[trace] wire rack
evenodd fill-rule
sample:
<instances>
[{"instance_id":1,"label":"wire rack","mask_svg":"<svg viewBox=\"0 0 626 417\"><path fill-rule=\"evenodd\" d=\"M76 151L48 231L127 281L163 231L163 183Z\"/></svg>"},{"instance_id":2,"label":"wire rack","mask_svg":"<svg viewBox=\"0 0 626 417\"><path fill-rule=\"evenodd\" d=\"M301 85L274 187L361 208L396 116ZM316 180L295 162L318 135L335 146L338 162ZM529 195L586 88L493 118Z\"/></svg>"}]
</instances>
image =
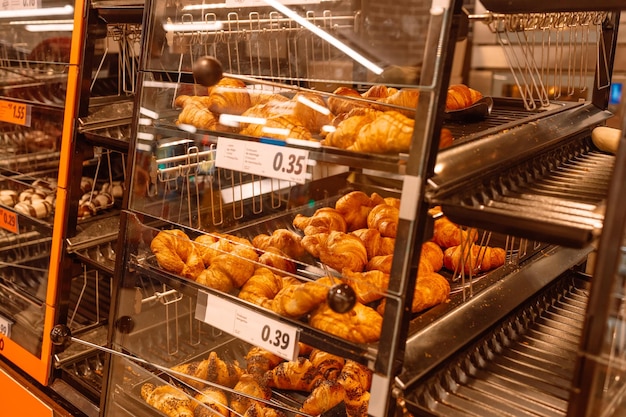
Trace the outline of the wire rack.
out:
<instances>
[{"instance_id":1,"label":"wire rack","mask_svg":"<svg viewBox=\"0 0 626 417\"><path fill-rule=\"evenodd\" d=\"M607 52L602 41L602 27L610 13L604 12L563 12L559 13L490 14L470 17L482 20L495 35L497 43L501 48L516 84L519 94L528 110L550 106L550 100L565 99L585 92L588 88L587 77L594 72L603 72L604 77L596 77L597 89L609 88L608 68L600 68L600 62L606 62Z\"/></svg>"}]
</instances>

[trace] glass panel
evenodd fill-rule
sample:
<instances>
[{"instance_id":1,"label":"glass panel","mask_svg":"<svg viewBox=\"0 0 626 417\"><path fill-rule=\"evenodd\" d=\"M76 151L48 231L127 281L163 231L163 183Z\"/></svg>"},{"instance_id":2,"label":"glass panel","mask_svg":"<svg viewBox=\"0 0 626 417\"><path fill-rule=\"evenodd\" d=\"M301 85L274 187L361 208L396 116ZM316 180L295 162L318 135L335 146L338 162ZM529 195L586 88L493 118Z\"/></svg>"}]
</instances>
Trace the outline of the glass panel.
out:
<instances>
[{"instance_id":1,"label":"glass panel","mask_svg":"<svg viewBox=\"0 0 626 417\"><path fill-rule=\"evenodd\" d=\"M74 7L71 3L35 0L5 3L0 9L0 206L2 213L0 233L0 317L10 333L9 337L35 356L40 356L43 333L49 262L61 140Z\"/></svg>"},{"instance_id":2,"label":"glass panel","mask_svg":"<svg viewBox=\"0 0 626 417\"><path fill-rule=\"evenodd\" d=\"M43 332L47 283L47 274L51 241L50 234L43 233L32 226L20 226L18 235L8 231L0 230L0 288L0 321L5 327L8 336L35 356L40 356Z\"/></svg>"},{"instance_id":3,"label":"glass panel","mask_svg":"<svg viewBox=\"0 0 626 417\"><path fill-rule=\"evenodd\" d=\"M615 416L622 415L626 407L624 400L626 369L625 365L626 353L625 349L626 331L624 325L626 321L626 246L621 246L619 268L616 275L614 289L609 298L610 308L606 327L607 331L600 356L593 359L595 363L595 375L591 380L596 382L591 388L587 410L595 410L598 416Z\"/></svg>"}]
</instances>

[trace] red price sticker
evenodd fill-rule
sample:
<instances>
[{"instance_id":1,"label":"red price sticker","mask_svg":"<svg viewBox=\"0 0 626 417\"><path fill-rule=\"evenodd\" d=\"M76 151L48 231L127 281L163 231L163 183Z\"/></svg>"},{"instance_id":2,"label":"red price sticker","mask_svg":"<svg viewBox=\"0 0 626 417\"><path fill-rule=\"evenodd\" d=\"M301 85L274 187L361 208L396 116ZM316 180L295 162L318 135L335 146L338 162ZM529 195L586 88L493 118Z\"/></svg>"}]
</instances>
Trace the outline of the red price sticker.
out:
<instances>
[{"instance_id":1,"label":"red price sticker","mask_svg":"<svg viewBox=\"0 0 626 417\"><path fill-rule=\"evenodd\" d=\"M13 212L5 210L0 207L0 228L4 229L17 234L18 232L18 221L17 214Z\"/></svg>"},{"instance_id":2,"label":"red price sticker","mask_svg":"<svg viewBox=\"0 0 626 417\"><path fill-rule=\"evenodd\" d=\"M26 126L30 126L31 122L31 106L26 104L3 100L0 100L0 121L6 122L19 125Z\"/></svg>"}]
</instances>

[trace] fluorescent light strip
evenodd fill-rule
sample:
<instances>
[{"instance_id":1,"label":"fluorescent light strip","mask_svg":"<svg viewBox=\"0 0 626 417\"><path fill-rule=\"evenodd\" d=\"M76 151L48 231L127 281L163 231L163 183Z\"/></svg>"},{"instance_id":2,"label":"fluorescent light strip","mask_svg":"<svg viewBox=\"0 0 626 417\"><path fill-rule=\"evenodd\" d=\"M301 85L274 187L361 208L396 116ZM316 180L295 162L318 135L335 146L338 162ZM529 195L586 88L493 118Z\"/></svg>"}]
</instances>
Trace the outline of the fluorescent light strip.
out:
<instances>
[{"instance_id":1,"label":"fluorescent light strip","mask_svg":"<svg viewBox=\"0 0 626 417\"><path fill-rule=\"evenodd\" d=\"M374 73L374 74L379 75L383 72L383 69L367 59L344 43L339 40L328 33L322 30L292 10L275 0L263 0L269 5L293 20L313 33L337 48Z\"/></svg>"},{"instance_id":2,"label":"fluorescent light strip","mask_svg":"<svg viewBox=\"0 0 626 417\"><path fill-rule=\"evenodd\" d=\"M218 31L223 29L223 23L218 21L219 22L208 23L204 22L200 23L167 23L163 24L163 27L166 32L188 32L211 31Z\"/></svg>"},{"instance_id":3,"label":"fluorescent light strip","mask_svg":"<svg viewBox=\"0 0 626 417\"><path fill-rule=\"evenodd\" d=\"M66 6L58 7L32 9L6 10L0 11L0 19L7 18L30 17L51 16L70 15L74 13L74 8L70 5L64 5Z\"/></svg>"},{"instance_id":4,"label":"fluorescent light strip","mask_svg":"<svg viewBox=\"0 0 626 417\"><path fill-rule=\"evenodd\" d=\"M144 107L140 107L140 114L141 114L145 116L154 120L158 119L159 117L158 113L148 109Z\"/></svg>"},{"instance_id":5,"label":"fluorescent light strip","mask_svg":"<svg viewBox=\"0 0 626 417\"><path fill-rule=\"evenodd\" d=\"M142 132L138 132L137 134L137 138L140 139L149 141L153 141L154 139L154 135L149 133Z\"/></svg>"},{"instance_id":6,"label":"fluorescent light strip","mask_svg":"<svg viewBox=\"0 0 626 417\"><path fill-rule=\"evenodd\" d=\"M265 118L244 116L229 114L221 114L219 118L220 123L226 126L238 127L242 123L252 124L265 125L267 121Z\"/></svg>"},{"instance_id":7,"label":"fluorescent light strip","mask_svg":"<svg viewBox=\"0 0 626 417\"><path fill-rule=\"evenodd\" d=\"M9 25L35 25L56 24L69 24L74 23L72 19L47 20L45 20L39 19L37 20L23 20L11 21L10 20Z\"/></svg>"},{"instance_id":8,"label":"fluorescent light strip","mask_svg":"<svg viewBox=\"0 0 626 417\"><path fill-rule=\"evenodd\" d=\"M30 24L24 26L25 30L29 32L72 32L74 27L73 23L69 24L33 24L35 25Z\"/></svg>"}]
</instances>

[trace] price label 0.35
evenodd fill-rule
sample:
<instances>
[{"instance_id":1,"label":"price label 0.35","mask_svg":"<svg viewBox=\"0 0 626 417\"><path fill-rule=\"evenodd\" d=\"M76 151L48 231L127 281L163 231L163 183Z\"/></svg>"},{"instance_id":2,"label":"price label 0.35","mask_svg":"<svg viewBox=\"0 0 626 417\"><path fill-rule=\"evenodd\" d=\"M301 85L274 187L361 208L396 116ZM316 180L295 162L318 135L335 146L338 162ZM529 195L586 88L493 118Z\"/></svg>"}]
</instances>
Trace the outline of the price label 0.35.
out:
<instances>
[{"instance_id":1,"label":"price label 0.35","mask_svg":"<svg viewBox=\"0 0 626 417\"><path fill-rule=\"evenodd\" d=\"M0 121L1 121L18 125L27 126L31 126L31 105L4 100L0 100Z\"/></svg>"},{"instance_id":2,"label":"price label 0.35","mask_svg":"<svg viewBox=\"0 0 626 417\"><path fill-rule=\"evenodd\" d=\"M299 352L299 340L300 330L296 327L264 315L243 306L238 305L204 291L199 291L195 315L196 319L200 320L253 345L260 347L274 354L287 360L296 360Z\"/></svg>"},{"instance_id":3,"label":"price label 0.35","mask_svg":"<svg viewBox=\"0 0 626 417\"><path fill-rule=\"evenodd\" d=\"M217 167L229 169L270 178L292 181L301 184L305 184L309 154L308 150L293 148L286 146L263 143L219 137L217 147L215 161Z\"/></svg>"}]
</instances>

